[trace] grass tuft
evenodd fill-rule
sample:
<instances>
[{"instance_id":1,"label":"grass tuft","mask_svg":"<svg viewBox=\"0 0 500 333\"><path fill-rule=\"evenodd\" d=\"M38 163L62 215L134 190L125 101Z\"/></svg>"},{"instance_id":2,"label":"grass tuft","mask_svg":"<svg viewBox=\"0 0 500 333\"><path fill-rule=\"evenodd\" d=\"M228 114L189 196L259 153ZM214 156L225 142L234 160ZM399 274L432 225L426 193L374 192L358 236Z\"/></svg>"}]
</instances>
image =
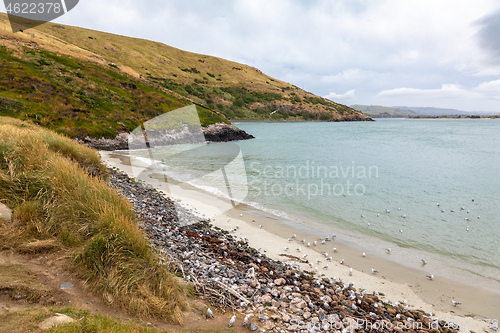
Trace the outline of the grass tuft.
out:
<instances>
[{"instance_id":1,"label":"grass tuft","mask_svg":"<svg viewBox=\"0 0 500 333\"><path fill-rule=\"evenodd\" d=\"M60 248L72 249L74 253L74 262L94 290L102 294L110 295L113 302L128 309L130 313L143 317L154 317L182 322L182 311L186 305L184 290L170 273L159 263L159 259L146 240L143 233L137 225L134 214L128 201L105 184L106 172L96 151L80 145L69 139L42 128L7 118L0 118L0 201L13 209L13 222L0 224L0 245L13 247L23 253L38 253Z\"/></svg>"}]
</instances>

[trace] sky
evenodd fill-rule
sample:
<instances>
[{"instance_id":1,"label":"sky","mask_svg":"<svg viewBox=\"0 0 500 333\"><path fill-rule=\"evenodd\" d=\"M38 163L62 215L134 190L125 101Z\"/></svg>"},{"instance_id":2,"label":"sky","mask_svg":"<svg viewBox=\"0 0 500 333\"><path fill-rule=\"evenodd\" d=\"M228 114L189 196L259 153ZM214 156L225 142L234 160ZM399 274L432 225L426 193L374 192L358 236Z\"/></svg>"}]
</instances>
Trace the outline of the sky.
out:
<instances>
[{"instance_id":1,"label":"sky","mask_svg":"<svg viewBox=\"0 0 500 333\"><path fill-rule=\"evenodd\" d=\"M286 81L308 91L346 105L355 104L450 108L467 111L500 112L500 1L495 0L241 0L83 0L71 11L54 22L161 42L188 51L215 56L256 67L272 77Z\"/></svg>"}]
</instances>

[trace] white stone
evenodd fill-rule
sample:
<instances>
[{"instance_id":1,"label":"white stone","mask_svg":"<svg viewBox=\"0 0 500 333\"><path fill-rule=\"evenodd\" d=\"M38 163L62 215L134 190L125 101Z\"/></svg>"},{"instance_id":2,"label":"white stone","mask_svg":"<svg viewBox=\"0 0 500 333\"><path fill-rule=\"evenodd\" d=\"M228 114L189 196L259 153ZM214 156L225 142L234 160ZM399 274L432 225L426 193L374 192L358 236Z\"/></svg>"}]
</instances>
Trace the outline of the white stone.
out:
<instances>
[{"instance_id":1,"label":"white stone","mask_svg":"<svg viewBox=\"0 0 500 333\"><path fill-rule=\"evenodd\" d=\"M10 222L12 218L12 210L8 208L8 207L1 203L0 204L0 219L6 221L6 222Z\"/></svg>"},{"instance_id":2,"label":"white stone","mask_svg":"<svg viewBox=\"0 0 500 333\"><path fill-rule=\"evenodd\" d=\"M57 313L53 316L45 320L39 325L40 329L45 330L47 330L53 327L56 327L62 324L71 323L75 321L74 319L66 315Z\"/></svg>"}]
</instances>

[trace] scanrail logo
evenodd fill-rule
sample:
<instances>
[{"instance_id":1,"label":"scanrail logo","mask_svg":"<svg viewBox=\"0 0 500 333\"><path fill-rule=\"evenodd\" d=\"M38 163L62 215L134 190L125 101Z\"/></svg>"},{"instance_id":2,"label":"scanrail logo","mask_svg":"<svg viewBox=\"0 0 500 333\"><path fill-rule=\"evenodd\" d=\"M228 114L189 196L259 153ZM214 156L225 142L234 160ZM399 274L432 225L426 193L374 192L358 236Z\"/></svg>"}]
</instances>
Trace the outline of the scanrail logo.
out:
<instances>
[{"instance_id":1,"label":"scanrail logo","mask_svg":"<svg viewBox=\"0 0 500 333\"><path fill-rule=\"evenodd\" d=\"M128 135L128 154L131 158L130 171L137 180L150 182L154 179L155 187L170 197L181 197L185 190L178 184L185 183L213 191L218 194L218 205L214 208L218 215L233 208L245 199L248 194L248 188L245 165L240 147L232 142L212 144L206 141L198 113L195 105L191 105L182 108L170 111L145 122ZM194 175L188 172L182 180L173 178L166 169L170 165L181 165L185 171L189 169L195 171ZM143 156L137 159L137 155Z\"/></svg>"},{"instance_id":2,"label":"scanrail logo","mask_svg":"<svg viewBox=\"0 0 500 333\"><path fill-rule=\"evenodd\" d=\"M4 0L5 6L13 32L15 33L22 30L32 28L55 19L65 14L73 9L78 4L79 0Z\"/></svg>"}]
</instances>

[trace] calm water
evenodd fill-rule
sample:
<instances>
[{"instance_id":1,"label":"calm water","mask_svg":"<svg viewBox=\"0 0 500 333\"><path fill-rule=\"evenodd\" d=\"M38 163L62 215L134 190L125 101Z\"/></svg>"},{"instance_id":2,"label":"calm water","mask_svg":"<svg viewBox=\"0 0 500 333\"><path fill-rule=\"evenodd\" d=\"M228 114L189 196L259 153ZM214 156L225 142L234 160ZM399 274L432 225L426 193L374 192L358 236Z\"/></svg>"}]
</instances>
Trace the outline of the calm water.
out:
<instances>
[{"instance_id":1,"label":"calm water","mask_svg":"<svg viewBox=\"0 0 500 333\"><path fill-rule=\"evenodd\" d=\"M373 122L334 123L239 123L235 125L254 135L257 139L230 144L211 144L189 153L178 154L187 147L166 148L158 149L154 159L165 160L167 173L210 190L210 183L192 179L223 166L237 156L237 146L241 148L245 169L237 166L227 172L234 193L241 193L240 199L266 210L288 217L302 223L311 223L319 230L335 231L357 240L365 247L383 253L382 243L448 258L451 265L472 271L490 278L500 280L500 120L408 120L386 119ZM248 195L244 190L248 183Z\"/></svg>"}]
</instances>

